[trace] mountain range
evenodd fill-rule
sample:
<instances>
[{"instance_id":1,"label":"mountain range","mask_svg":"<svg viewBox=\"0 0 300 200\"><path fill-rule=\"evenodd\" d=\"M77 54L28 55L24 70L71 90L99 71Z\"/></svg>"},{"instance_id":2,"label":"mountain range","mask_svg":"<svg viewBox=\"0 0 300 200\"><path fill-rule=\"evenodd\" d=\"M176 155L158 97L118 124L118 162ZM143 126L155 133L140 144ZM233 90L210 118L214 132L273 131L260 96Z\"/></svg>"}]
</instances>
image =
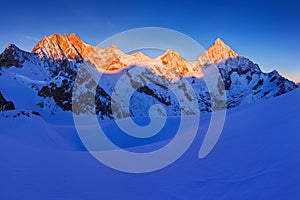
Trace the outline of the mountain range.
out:
<instances>
[{"instance_id":1,"label":"mountain range","mask_svg":"<svg viewBox=\"0 0 300 200\"><path fill-rule=\"evenodd\" d=\"M251 103L281 95L297 88L296 84L280 75L276 70L269 73L262 72L259 66L248 59L238 54L234 51L219 38L213 44L209 49L200 55L196 61L187 61L176 52L169 49L162 55L155 58L148 57L141 52L130 54L123 53L117 46L112 46L105 49L85 43L75 34L54 34L45 37L29 52L23 51L13 44L9 44L0 56L0 110L24 110L43 115L55 115L59 112L70 111L77 113L96 113L101 119L122 118L133 116L146 116L151 105L160 104L164 107L168 115L177 116L184 112L191 114L195 113L195 108L189 105L181 108L179 103L181 99L176 99L175 94L166 87L172 84L176 85L176 92L180 92L185 100L190 100L190 91L180 85L179 81L183 76L189 82L195 92L202 113L213 111L212 100L214 93L209 91L204 79L207 72L214 65L219 71L224 84L226 96L226 107L229 108ZM72 100L72 93L77 73L82 65L89 65L95 69L95 73L101 72L103 75L98 84L88 77L85 77L88 81L80 85L85 92L80 98L85 98L86 105L73 106L78 102ZM128 111L122 95L112 97L114 87L121 76L125 76L132 84L125 86L136 91L130 101L130 110ZM132 67L142 67L146 70L144 76L137 76L128 69ZM153 83L142 87L136 86L148 80ZM97 84L96 94L94 97L91 85ZM96 109L89 103L95 97ZM112 113L112 102L119 107ZM165 113L158 108L157 113Z\"/></svg>"}]
</instances>

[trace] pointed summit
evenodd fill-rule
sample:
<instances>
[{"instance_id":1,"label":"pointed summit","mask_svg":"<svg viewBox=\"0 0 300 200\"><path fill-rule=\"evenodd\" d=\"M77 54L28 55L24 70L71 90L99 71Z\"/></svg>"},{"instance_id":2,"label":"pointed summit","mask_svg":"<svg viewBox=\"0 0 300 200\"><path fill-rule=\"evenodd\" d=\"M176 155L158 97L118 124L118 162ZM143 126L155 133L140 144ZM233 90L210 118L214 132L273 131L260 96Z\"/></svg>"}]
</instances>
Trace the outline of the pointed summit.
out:
<instances>
[{"instance_id":1,"label":"pointed summit","mask_svg":"<svg viewBox=\"0 0 300 200\"><path fill-rule=\"evenodd\" d=\"M140 59L148 59L150 58L143 53L141 52L136 52L130 55L132 55L133 56Z\"/></svg>"},{"instance_id":2,"label":"pointed summit","mask_svg":"<svg viewBox=\"0 0 300 200\"><path fill-rule=\"evenodd\" d=\"M7 68L14 66L17 67L22 67L24 63L24 62L29 60L34 61L34 57L37 55L31 55L31 54L20 49L14 44L9 44L5 49L0 55L0 69L1 67L1 66L5 66Z\"/></svg>"},{"instance_id":3,"label":"pointed summit","mask_svg":"<svg viewBox=\"0 0 300 200\"><path fill-rule=\"evenodd\" d=\"M213 45L226 45L221 38L217 38L214 43Z\"/></svg>"},{"instance_id":4,"label":"pointed summit","mask_svg":"<svg viewBox=\"0 0 300 200\"><path fill-rule=\"evenodd\" d=\"M0 66L5 66L7 68L14 66L19 67L23 66L22 65L20 62L20 58L19 53L20 55L20 50L17 46L13 44L9 44L5 49L3 53L0 54Z\"/></svg>"},{"instance_id":5,"label":"pointed summit","mask_svg":"<svg viewBox=\"0 0 300 200\"><path fill-rule=\"evenodd\" d=\"M89 57L102 51L99 47L94 47L83 42L75 33L71 33L69 36L65 34L51 34L53 35L43 37L41 41L33 48L32 52L34 52L38 53L41 58L46 59L51 61L74 60L89 60Z\"/></svg>"},{"instance_id":6,"label":"pointed summit","mask_svg":"<svg viewBox=\"0 0 300 200\"><path fill-rule=\"evenodd\" d=\"M10 43L10 45L9 43L5 49L5 51L20 51L20 49L14 44Z\"/></svg>"},{"instance_id":7,"label":"pointed summit","mask_svg":"<svg viewBox=\"0 0 300 200\"><path fill-rule=\"evenodd\" d=\"M212 46L199 57L198 60L201 64L216 63L220 62L229 58L234 58L239 56L240 55L235 52L219 38L217 38Z\"/></svg>"},{"instance_id":8,"label":"pointed summit","mask_svg":"<svg viewBox=\"0 0 300 200\"><path fill-rule=\"evenodd\" d=\"M161 62L165 65L170 64L172 63L173 64L180 62L183 62L184 61L179 54L179 53L174 51L170 49L166 49L168 50L162 55L158 57L163 61Z\"/></svg>"},{"instance_id":9,"label":"pointed summit","mask_svg":"<svg viewBox=\"0 0 300 200\"><path fill-rule=\"evenodd\" d=\"M189 71L190 65L186 60L182 58L178 52L173 51L169 49L163 54L163 55L158 58L161 60L162 65L169 67L174 70L177 71L183 75L186 75Z\"/></svg>"},{"instance_id":10,"label":"pointed summit","mask_svg":"<svg viewBox=\"0 0 300 200\"><path fill-rule=\"evenodd\" d=\"M66 34L54 34L52 35L43 37L41 41L33 48L32 52L34 52L38 53L41 58L52 61L59 61L71 59L74 60L80 60L83 58L82 57L75 47L73 45Z\"/></svg>"}]
</instances>

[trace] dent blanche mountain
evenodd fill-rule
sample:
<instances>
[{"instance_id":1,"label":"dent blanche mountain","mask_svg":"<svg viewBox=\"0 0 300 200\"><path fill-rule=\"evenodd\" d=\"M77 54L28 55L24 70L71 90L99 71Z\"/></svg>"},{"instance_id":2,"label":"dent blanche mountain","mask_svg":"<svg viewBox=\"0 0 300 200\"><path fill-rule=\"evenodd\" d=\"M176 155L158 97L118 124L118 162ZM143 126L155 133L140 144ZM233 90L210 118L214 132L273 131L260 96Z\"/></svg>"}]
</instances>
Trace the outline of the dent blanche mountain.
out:
<instances>
[{"instance_id":1,"label":"dent blanche mountain","mask_svg":"<svg viewBox=\"0 0 300 200\"><path fill-rule=\"evenodd\" d=\"M211 100L215 96L214 92L210 93L203 78L212 65L216 65L222 77L226 93L226 104L228 108L251 103L281 95L297 88L296 84L283 77L275 70L269 73L262 72L258 65L246 58L236 53L219 38L215 41L213 45L195 61L188 61L184 59L176 52L169 49L162 55L152 59L140 52L132 54L126 54L115 46L104 49L90 45L84 42L75 34L54 34L44 37L33 49L31 53L23 51L13 44L8 45L0 57L0 91L7 100L12 102L15 108L32 111L46 115L55 115L59 112L70 111L77 113L94 112L93 106L88 103L84 105L78 104L72 111L72 105L78 102L72 102L72 91L77 73L80 67L87 64L95 68L95 73L104 73L98 84L87 76L84 80L91 80L82 84L82 89L86 92L79 98L84 98L87 103L95 98L96 106L96 112L102 119L113 118L111 106L113 100L118 107L114 116L116 118L123 118L131 116L147 116L149 108L154 104L161 104L165 109L168 115L177 116L184 112L188 114L194 114L196 108L188 105L180 109L179 100L166 87L175 83L175 91L181 93L181 98L190 101L190 91L178 83L183 76L191 84L194 90L202 112L209 112L213 110ZM111 99L113 88L122 75L127 77L132 84L125 86L136 91L130 101L130 112L126 108L126 104L120 94ZM137 76L129 70L132 66L142 67L146 70L143 76ZM150 80L153 84L141 87L135 86ZM96 97L91 89L92 84L97 84ZM159 108L156 113L164 113Z\"/></svg>"}]
</instances>

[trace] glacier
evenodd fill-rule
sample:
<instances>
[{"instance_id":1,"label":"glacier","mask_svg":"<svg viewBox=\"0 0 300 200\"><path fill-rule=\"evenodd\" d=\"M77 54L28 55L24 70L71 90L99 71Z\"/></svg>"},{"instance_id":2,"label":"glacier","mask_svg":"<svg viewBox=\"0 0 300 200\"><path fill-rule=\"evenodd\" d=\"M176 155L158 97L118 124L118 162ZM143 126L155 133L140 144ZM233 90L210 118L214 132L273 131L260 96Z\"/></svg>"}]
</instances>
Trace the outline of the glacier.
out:
<instances>
[{"instance_id":1,"label":"glacier","mask_svg":"<svg viewBox=\"0 0 300 200\"><path fill-rule=\"evenodd\" d=\"M117 171L107 167L94 159L85 149L76 133L72 118L69 114L64 113L55 117L56 121L43 119L39 116L21 116L16 118L12 117L16 110L2 112L0 121L1 133L0 146L2 163L0 167L1 176L0 189L0 195L2 199L125 199L204 199L208 200L221 199L299 199L300 171L299 167L300 161L299 153L300 137L299 133L300 125L299 105L300 95L300 90L297 89L279 97L261 101L255 104L245 105L228 110L226 121L222 134L217 144L211 153L203 159L199 159L197 155L210 120L209 113L202 115L197 136L192 145L184 155L170 166L155 172L144 174L130 174ZM132 151L141 152L159 148L172 138L162 137L150 143L137 145L139 141L132 141L132 147L125 147ZM171 117L168 132L176 131L177 120ZM107 121L102 123L103 127L114 131L114 124ZM139 118L138 122L142 123L147 119Z\"/></svg>"}]
</instances>

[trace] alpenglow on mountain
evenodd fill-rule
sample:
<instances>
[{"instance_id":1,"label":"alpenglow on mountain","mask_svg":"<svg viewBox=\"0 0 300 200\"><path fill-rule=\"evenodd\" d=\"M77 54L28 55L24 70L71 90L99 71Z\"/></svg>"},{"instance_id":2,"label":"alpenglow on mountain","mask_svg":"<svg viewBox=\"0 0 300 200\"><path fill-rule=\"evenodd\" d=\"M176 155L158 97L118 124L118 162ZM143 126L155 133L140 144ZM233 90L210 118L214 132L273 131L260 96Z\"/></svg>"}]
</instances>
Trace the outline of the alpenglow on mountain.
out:
<instances>
[{"instance_id":1,"label":"alpenglow on mountain","mask_svg":"<svg viewBox=\"0 0 300 200\"><path fill-rule=\"evenodd\" d=\"M74 34L54 34L45 37L33 48L32 52L25 52L13 44L8 45L0 56L0 80L2 84L0 88L5 108L29 110L41 113L49 113L53 115L61 111L71 111L75 113L91 113L96 112L101 119L110 118L123 118L131 116L147 116L149 108L154 104L160 104L165 108L168 115L176 116L183 112L190 114L195 113L195 108L191 106L180 108L179 103L174 94L159 82L164 81L166 85L175 84L183 77L191 84L196 95L202 112L208 112L212 111L211 99L215 97L209 91L203 78L212 65L216 65L223 79L226 95L226 102L227 108L235 107L241 105L256 102L260 100L278 96L295 89L297 85L283 77L275 70L269 73L262 72L258 65L235 52L220 39L217 39L209 49L199 56L197 61L187 61L176 52L169 49L163 55L153 58L147 56L140 52L132 54L126 54L115 46L104 49L87 44ZM104 74L99 83L94 83L93 80L83 83L85 103L95 100L96 110L88 103L84 105L79 105L72 110L72 105L78 102L72 102L72 91L78 70L84 64L88 64L94 68L96 73L100 72ZM130 111L126 110L125 105L121 96L115 96L112 100L112 92L116 83L122 75L126 76L132 84L127 86L136 90L130 101ZM144 76L137 76L128 69L134 66L146 68ZM188 101L191 91L179 85L177 89ZM151 80L154 83L141 87L135 88L139 83ZM111 107L112 101L119 107L113 117ZM96 96L91 89L93 84L97 84ZM14 106L7 106L8 101Z\"/></svg>"}]
</instances>

